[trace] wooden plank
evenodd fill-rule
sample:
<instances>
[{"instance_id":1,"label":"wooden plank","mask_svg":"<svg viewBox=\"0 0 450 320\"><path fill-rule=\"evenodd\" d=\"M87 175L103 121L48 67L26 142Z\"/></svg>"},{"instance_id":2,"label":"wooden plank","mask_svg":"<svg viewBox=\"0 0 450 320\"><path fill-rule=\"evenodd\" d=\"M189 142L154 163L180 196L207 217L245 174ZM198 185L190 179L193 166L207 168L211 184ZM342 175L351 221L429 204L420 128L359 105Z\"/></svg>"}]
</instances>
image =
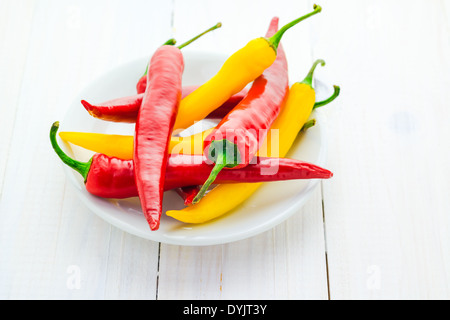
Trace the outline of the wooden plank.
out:
<instances>
[{"instance_id":1,"label":"wooden plank","mask_svg":"<svg viewBox=\"0 0 450 320\"><path fill-rule=\"evenodd\" d=\"M3 48L0 52L0 72L2 76L0 79L0 95L3 99L0 108L0 200L2 195L4 176L9 154L10 142L15 120L16 112L15 112L18 101L18 95L20 90L25 69L25 59L27 52L30 39L33 11L35 1L15 1L9 0L0 2L0 42Z\"/></svg>"},{"instance_id":2,"label":"wooden plank","mask_svg":"<svg viewBox=\"0 0 450 320\"><path fill-rule=\"evenodd\" d=\"M199 247L192 247L161 245L160 272L158 292L158 299L192 299L196 300L209 299L328 299L326 261L324 246L323 222L321 214L321 192L319 187L311 200L297 213L285 222L266 232L251 238L223 245Z\"/></svg>"},{"instance_id":3,"label":"wooden plank","mask_svg":"<svg viewBox=\"0 0 450 320\"><path fill-rule=\"evenodd\" d=\"M335 174L333 180L324 182L324 201L331 299L446 299L450 298L449 281L449 248L450 206L446 199L450 190L450 155L448 147L450 111L448 107L450 78L448 57L450 53L448 19L443 13L441 1L324 1L323 6L328 10L314 32L317 38L314 54L324 56L328 63L328 69L342 88L341 98L329 109L328 125L330 145L329 166Z\"/></svg>"},{"instance_id":4,"label":"wooden plank","mask_svg":"<svg viewBox=\"0 0 450 320\"><path fill-rule=\"evenodd\" d=\"M328 299L324 236L322 215L321 194L319 188L314 196L303 209L285 222L271 230L252 238L228 244L203 247L189 247L166 245L161 246L158 299L280 299L287 298ZM275 6L272 1L221 2L215 1L199 1L193 2L175 1L174 26L178 38L187 38L198 31L219 21L223 22L223 27L194 44L188 49L218 52L230 54L244 45L251 39L264 35L272 16L280 17L280 26L303 14L312 10L312 4L295 1L278 1ZM315 23L312 19L286 33L283 43L288 59L292 81L297 81L303 78L310 66L312 60L310 48L310 27Z\"/></svg>"},{"instance_id":5,"label":"wooden plank","mask_svg":"<svg viewBox=\"0 0 450 320\"><path fill-rule=\"evenodd\" d=\"M450 150L444 146L450 136L449 118L450 54L449 6L445 0L386 1L322 0L323 12L303 27L286 34L284 45L288 54L292 81L305 73L313 58L325 58L328 66L318 69L318 75L342 86L342 96L325 111L330 151L327 166L336 174L332 180L323 182L326 245L322 215L322 197L319 188L302 210L275 228L253 238L229 244L205 247L188 247L161 245L134 237L110 226L79 203L66 181L60 164L49 148L48 130L51 123L63 117L71 100L86 84L115 65L151 53L154 47L174 35L181 42L220 20L225 26L185 49L231 52L265 29L272 15L279 15L282 23L310 9L311 2L278 1L276 6L268 1L229 2L201 1L194 2L102 1L7 1L0 2L0 42L13 49L0 51L1 91L4 101L0 106L0 298L135 299L257 299L327 299L329 294L331 299L404 299L449 298L450 268L450 224L448 194L450 190Z\"/></svg>"},{"instance_id":6,"label":"wooden plank","mask_svg":"<svg viewBox=\"0 0 450 320\"><path fill-rule=\"evenodd\" d=\"M152 300L157 299L159 243L139 238L124 232L116 228L112 228L111 233L111 239L107 256L103 257L107 261L105 290L104 299L118 299L127 300L134 299L139 300L143 299L148 300Z\"/></svg>"},{"instance_id":7,"label":"wooden plank","mask_svg":"<svg viewBox=\"0 0 450 320\"><path fill-rule=\"evenodd\" d=\"M36 7L26 9L34 12L27 55L19 53L17 66L24 65L25 73L18 93L15 120L11 137L9 156L4 179L4 188L0 205L0 284L0 296L4 298L50 298L75 299L80 298L95 299L125 297L155 298L158 255L159 248L157 243L143 241L115 229L88 210L75 195L71 185L67 186L61 163L51 150L48 138L49 127L53 121L62 119L73 97L88 83L100 74L123 62L140 57L162 41L170 36L171 3L158 4L158 11L154 10L155 3L144 1L65 1L50 0L36 2ZM12 21L20 16L15 7L4 13ZM145 257L139 257L139 264L129 263L129 259L135 259L143 250ZM128 10L129 6L140 9Z\"/></svg>"},{"instance_id":8,"label":"wooden plank","mask_svg":"<svg viewBox=\"0 0 450 320\"><path fill-rule=\"evenodd\" d=\"M223 261L222 280L222 299L246 299L250 297L257 299L328 299L328 293L324 234L321 210L321 191L319 187L313 196L301 210L285 222L271 230L254 238L226 245Z\"/></svg>"}]
</instances>

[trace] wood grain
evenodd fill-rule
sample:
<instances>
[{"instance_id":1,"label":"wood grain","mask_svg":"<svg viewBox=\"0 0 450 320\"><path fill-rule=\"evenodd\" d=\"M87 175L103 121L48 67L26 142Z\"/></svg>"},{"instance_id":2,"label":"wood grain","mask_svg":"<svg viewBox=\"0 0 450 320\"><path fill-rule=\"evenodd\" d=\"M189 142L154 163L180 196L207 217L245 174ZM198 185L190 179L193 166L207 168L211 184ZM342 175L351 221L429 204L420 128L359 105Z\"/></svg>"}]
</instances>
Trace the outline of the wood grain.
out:
<instances>
[{"instance_id":1,"label":"wood grain","mask_svg":"<svg viewBox=\"0 0 450 320\"><path fill-rule=\"evenodd\" d=\"M273 229L246 240L221 245L201 247L172 246L144 240L111 226L80 203L62 170L62 165L50 149L48 131L53 121L62 119L76 94L97 77L116 66L152 53L153 48L174 36L180 43L221 20L224 26L184 49L232 53L252 38L264 35L271 17L279 16L281 25L311 10L313 1L224 1L70 0L2 0L0 4L0 96L0 298L9 299L343 299L450 299L450 293L450 178L449 120L450 116L450 4L444 0L363 0L320 1L322 13L289 31L282 40L289 62L291 82L301 80L314 59L323 58L328 64L317 70L317 77L329 84L341 85L341 97L322 110L329 148L327 166L335 174L332 180L323 182L305 206L290 218Z\"/></svg>"},{"instance_id":2,"label":"wood grain","mask_svg":"<svg viewBox=\"0 0 450 320\"><path fill-rule=\"evenodd\" d=\"M142 56L154 43L170 37L171 3L160 5L158 12L153 11L154 4L143 1L124 2L120 1L82 1L76 2L51 0L24 3L26 10L12 1L7 2L9 11L5 13L7 32L3 37L10 37L17 25L16 19L22 15L32 15L32 21L25 23L16 35L23 38L14 40L26 53L20 52L7 67L6 75L11 75L13 80L10 89L14 95L10 101L13 114L7 114L13 125L2 129L2 147L7 142L8 159L2 166L5 170L0 208L1 215L0 280L0 296L7 298L61 298L74 299L81 298L98 299L114 297L147 297L153 300L156 296L158 244L144 242L140 239L131 238L132 246L118 255L126 260L141 252L130 248L140 248L146 252L147 258L138 257L140 261L139 267L148 269L132 281L116 276L120 265L117 256L121 245L130 241L122 231L118 232L79 203L70 185L66 186L62 165L51 151L48 136L51 123L62 118L73 98L88 82L116 65ZM125 25L132 24L135 18L142 21L138 24L134 23L130 33L121 31ZM122 269L134 272L137 264L125 264ZM130 10L127 4L142 7L143 11ZM128 286L134 283L131 289L132 295L128 290ZM142 282L150 284L143 289ZM154 33L159 28L166 31ZM144 34L148 41L142 41Z\"/></svg>"},{"instance_id":3,"label":"wood grain","mask_svg":"<svg viewBox=\"0 0 450 320\"><path fill-rule=\"evenodd\" d=\"M319 189L306 207L286 222L274 229L253 238L229 244L202 248L161 245L161 261L158 297L162 299L176 298L181 299L245 299L249 297L257 299L282 299L297 298L328 299L323 223L322 216L321 194ZM276 7L271 1L254 1L242 2L237 6L230 6L226 3L212 1L200 1L194 6L184 1L175 1L174 22L175 30L184 29L183 33L195 33L191 18L201 9L204 14L198 16L196 24L212 25L218 21L223 22L223 27L204 39L195 44L196 49L210 50L213 43L215 50L231 53L243 46L251 39L264 35L271 19L278 15L280 26L312 10L312 3L292 1L280 1ZM312 62L308 28L315 22L312 20L303 22L286 33L282 41L288 59L291 81L298 81L304 77ZM311 246L302 246L303 240ZM253 18L257 14L258 19Z\"/></svg>"},{"instance_id":4,"label":"wood grain","mask_svg":"<svg viewBox=\"0 0 450 320\"><path fill-rule=\"evenodd\" d=\"M328 60L329 70L337 75L343 90L339 101L329 109L330 168L335 172L334 180L324 183L324 201L331 299L399 299L445 298L449 296L448 279L449 261L442 253L448 251L449 202L444 200L450 189L448 139L450 132L444 121L449 118L449 50L447 19L442 13L440 1L398 1L394 3L385 1L345 1L341 2L324 1L323 5L328 9L327 22L315 26L318 39L314 54L334 53ZM342 6L360 13L353 16L350 23L342 23Z\"/></svg>"},{"instance_id":5,"label":"wood grain","mask_svg":"<svg viewBox=\"0 0 450 320\"><path fill-rule=\"evenodd\" d=\"M5 1L0 3L0 43L2 43L2 50L0 50L0 71L3 76L0 79L0 95L3 99L0 108L0 200L4 184L4 176L7 164L10 146L10 141L16 118L16 111L23 78L25 71L25 60L28 53L28 46L30 41L32 20L35 1ZM15 17L15 19L7 18L9 17Z\"/></svg>"}]
</instances>

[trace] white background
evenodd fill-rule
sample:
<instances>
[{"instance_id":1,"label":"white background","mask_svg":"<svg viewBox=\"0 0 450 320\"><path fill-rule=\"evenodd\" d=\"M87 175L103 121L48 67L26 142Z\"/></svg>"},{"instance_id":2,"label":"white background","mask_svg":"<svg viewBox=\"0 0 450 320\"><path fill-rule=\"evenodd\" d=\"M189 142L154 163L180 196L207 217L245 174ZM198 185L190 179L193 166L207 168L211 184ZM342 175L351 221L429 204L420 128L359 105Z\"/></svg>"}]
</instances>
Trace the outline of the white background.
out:
<instances>
[{"instance_id":1,"label":"white background","mask_svg":"<svg viewBox=\"0 0 450 320\"><path fill-rule=\"evenodd\" d=\"M260 235L229 244L201 247L174 246L143 240L113 227L88 210L76 197L48 141L48 130L52 122L63 118L73 97L94 79L114 67L151 53L151 49L171 38L186 39L221 20L223 27L195 43L196 48L232 53L251 39L264 34L272 16L278 16L283 24L311 10L313 2L304 0L248 1L50 0L0 0L0 298L7 299L450 299L450 293L450 20L450 0L422 0L321 0L323 12L287 33L283 39L292 79L302 78L314 59L324 58L328 66L317 70L317 75L341 86L341 95L325 112L329 147L327 167L336 174L331 180L323 181L307 204L287 221Z\"/></svg>"}]
</instances>

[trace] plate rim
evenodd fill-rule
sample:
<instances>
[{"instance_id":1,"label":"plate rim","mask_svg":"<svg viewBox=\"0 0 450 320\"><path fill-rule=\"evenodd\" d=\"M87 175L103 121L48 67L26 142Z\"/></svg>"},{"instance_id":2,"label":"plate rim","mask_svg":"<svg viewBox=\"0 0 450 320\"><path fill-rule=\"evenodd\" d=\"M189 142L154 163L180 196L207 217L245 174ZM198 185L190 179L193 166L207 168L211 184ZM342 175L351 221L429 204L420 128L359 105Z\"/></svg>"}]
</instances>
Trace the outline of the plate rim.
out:
<instances>
[{"instance_id":1,"label":"plate rim","mask_svg":"<svg viewBox=\"0 0 450 320\"><path fill-rule=\"evenodd\" d=\"M123 231L143 239L171 245L190 246L205 246L225 244L234 242L250 238L267 231L287 220L309 201L314 191L320 185L321 179L313 179L309 180L305 187L301 192L302 196L295 200L289 207L270 219L252 228L239 231L213 238L209 237L168 237L163 233L158 233L158 231L150 231L144 232L133 227L131 223L126 223L107 212L104 206L99 205L99 203L110 199L100 199L91 194L85 189L81 188L79 183L73 170L67 166L63 166L66 177L70 180L71 184L77 191L77 196L86 206L91 211L111 225ZM321 146L315 164L324 167L326 162L328 147L328 143L326 139L325 117L319 108L310 115L315 118L320 125L318 125ZM134 63L147 60L147 57L139 57L118 65L105 72L88 83L77 95L77 97L90 88L92 84L98 82L109 74L114 73L114 71ZM190 54L214 55L224 57L224 55L214 51L194 50L190 50L185 53ZM66 119L76 100L76 98L72 100L64 118Z\"/></svg>"}]
</instances>

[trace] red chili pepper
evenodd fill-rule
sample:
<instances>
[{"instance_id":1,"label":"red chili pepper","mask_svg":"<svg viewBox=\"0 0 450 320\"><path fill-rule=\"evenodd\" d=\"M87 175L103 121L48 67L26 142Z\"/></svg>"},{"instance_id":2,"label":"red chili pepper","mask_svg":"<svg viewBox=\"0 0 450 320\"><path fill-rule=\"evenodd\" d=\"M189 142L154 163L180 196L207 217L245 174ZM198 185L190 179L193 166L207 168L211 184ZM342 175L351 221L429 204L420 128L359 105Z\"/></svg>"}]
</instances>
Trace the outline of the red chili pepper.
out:
<instances>
[{"instance_id":1,"label":"red chili pepper","mask_svg":"<svg viewBox=\"0 0 450 320\"><path fill-rule=\"evenodd\" d=\"M136 120L144 95L146 89L148 70L149 66L147 65L146 71L137 84L137 88L138 94L133 96L129 96L112 100L95 105L91 104L85 100L81 100L81 102L87 111L94 117L107 121L133 123L137 121ZM205 34L221 27L223 25L219 22L214 26L205 31L177 47L180 49L188 45ZM182 98L186 96L196 89L197 87L190 86L192 87L183 88ZM164 43L163 46L170 45L175 45L176 41L174 39L170 39Z\"/></svg>"},{"instance_id":2,"label":"red chili pepper","mask_svg":"<svg viewBox=\"0 0 450 320\"><path fill-rule=\"evenodd\" d=\"M143 212L152 230L158 230L162 208L165 174L167 162L169 140L171 136L181 98L182 84L182 76L184 69L183 56L180 49L172 46L164 45L156 50L151 59L147 76L147 86L135 126L134 149L134 154L133 158L134 164L136 183Z\"/></svg>"},{"instance_id":3,"label":"red chili pepper","mask_svg":"<svg viewBox=\"0 0 450 320\"><path fill-rule=\"evenodd\" d=\"M289 89L288 69L285 52L279 43L276 61L261 74L253 83L246 97L231 111L226 115L214 130L205 140L205 153L211 161L216 163L210 175L195 198L193 203L197 203L201 199L220 171L224 168L241 168L248 165L264 141L268 131L279 113ZM266 35L269 38L278 31L278 17L272 19Z\"/></svg>"},{"instance_id":4,"label":"red chili pepper","mask_svg":"<svg viewBox=\"0 0 450 320\"><path fill-rule=\"evenodd\" d=\"M238 93L232 96L223 104L218 108L211 112L206 118L207 119L221 119L225 116L237 105L243 100L248 93L248 90L249 89L245 88Z\"/></svg>"},{"instance_id":5,"label":"red chili pepper","mask_svg":"<svg viewBox=\"0 0 450 320\"><path fill-rule=\"evenodd\" d=\"M80 100L82 104L91 116L102 120L116 122L135 123L137 118L138 113L141 106L144 95L145 94L141 93L136 95L118 98L101 103L93 105L84 100ZM244 98L248 91L249 90L245 89L233 96L219 108L212 112L207 118L218 118L220 119L230 111ZM182 99L199 87L197 86L188 86L182 88Z\"/></svg>"},{"instance_id":6,"label":"red chili pepper","mask_svg":"<svg viewBox=\"0 0 450 320\"><path fill-rule=\"evenodd\" d=\"M232 170L225 170L219 173L216 181L218 184L242 182L252 183L304 179L326 179L331 178L333 174L328 170L314 164L299 160L284 158L256 157L252 164L240 169ZM210 174L210 161L203 155L169 155L166 174L166 182L165 186L166 190L182 187L199 185Z\"/></svg>"},{"instance_id":7,"label":"red chili pepper","mask_svg":"<svg viewBox=\"0 0 450 320\"><path fill-rule=\"evenodd\" d=\"M138 82L136 86L137 93L139 94L144 93L146 89L147 82L148 64L145 71L145 72L141 77ZM176 40L172 38L165 42L163 45L174 45L176 44Z\"/></svg>"},{"instance_id":8,"label":"red chili pepper","mask_svg":"<svg viewBox=\"0 0 450 320\"><path fill-rule=\"evenodd\" d=\"M153 55L147 67L147 84L142 103L137 116L134 139L134 153L133 157L136 183L143 212L152 231L159 228L163 200L165 172L167 163L169 141L171 137L182 93L182 76L184 69L184 60L180 49L207 33L222 26L220 22L192 39L177 47L170 45L164 45L158 48Z\"/></svg>"},{"instance_id":9,"label":"red chili pepper","mask_svg":"<svg viewBox=\"0 0 450 320\"><path fill-rule=\"evenodd\" d=\"M187 206L191 205L193 200L200 190L201 186L197 185L192 185L194 186L189 186L178 188L175 189L178 194L184 201L184 205Z\"/></svg>"},{"instance_id":10,"label":"red chili pepper","mask_svg":"<svg viewBox=\"0 0 450 320\"><path fill-rule=\"evenodd\" d=\"M138 94L143 93L145 92L147 79L146 75L143 75L139 80L136 86L136 90Z\"/></svg>"},{"instance_id":11,"label":"red chili pepper","mask_svg":"<svg viewBox=\"0 0 450 320\"><path fill-rule=\"evenodd\" d=\"M124 160L114 157L110 157L103 154L96 154L87 162L78 161L69 157L59 146L56 140L56 134L59 127L59 122L54 122L50 131L50 141L56 153L64 163L82 175L87 191L92 194L104 198L113 198L120 199L138 196L135 175L134 164L132 160ZM216 183L265 182L304 179L328 179L333 176L332 172L319 166L303 161L284 158L272 158L256 157L255 164L251 164L242 169L230 170L225 170L219 173ZM168 155L163 191L199 185L210 174L210 163L204 155Z\"/></svg>"},{"instance_id":12,"label":"red chili pepper","mask_svg":"<svg viewBox=\"0 0 450 320\"><path fill-rule=\"evenodd\" d=\"M144 74L139 80L136 86L136 89L138 94L143 93L145 92L147 85L147 81L148 65L147 68ZM190 40L183 45L183 46L187 45L192 42L209 32L221 27L223 25L219 22L214 26L200 34ZM175 39L170 39L163 45L173 45L176 43Z\"/></svg>"},{"instance_id":13,"label":"red chili pepper","mask_svg":"<svg viewBox=\"0 0 450 320\"><path fill-rule=\"evenodd\" d=\"M144 97L144 93L140 93L140 94L118 98L94 105L91 104L85 100L81 100L82 104L89 113L93 117L108 121L118 122L135 123ZM188 95L198 87L196 86L182 87L182 97Z\"/></svg>"}]
</instances>

